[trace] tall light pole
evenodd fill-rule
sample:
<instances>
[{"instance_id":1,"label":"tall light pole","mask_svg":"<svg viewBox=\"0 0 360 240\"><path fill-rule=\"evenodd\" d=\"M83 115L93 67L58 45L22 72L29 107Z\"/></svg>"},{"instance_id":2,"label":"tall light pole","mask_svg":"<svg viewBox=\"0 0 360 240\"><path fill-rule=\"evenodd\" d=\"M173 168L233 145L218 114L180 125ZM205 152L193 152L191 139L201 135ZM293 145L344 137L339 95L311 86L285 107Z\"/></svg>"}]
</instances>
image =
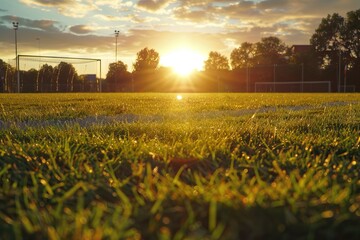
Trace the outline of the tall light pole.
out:
<instances>
[{"instance_id":1,"label":"tall light pole","mask_svg":"<svg viewBox=\"0 0 360 240\"><path fill-rule=\"evenodd\" d=\"M41 56L40 51L40 39L38 36L36 39L38 43L38 49L39 61L40 59L40 54Z\"/></svg>"},{"instance_id":2,"label":"tall light pole","mask_svg":"<svg viewBox=\"0 0 360 240\"><path fill-rule=\"evenodd\" d=\"M304 63L302 63L301 66L301 92L304 92Z\"/></svg>"},{"instance_id":3,"label":"tall light pole","mask_svg":"<svg viewBox=\"0 0 360 240\"><path fill-rule=\"evenodd\" d=\"M246 69L246 92L249 92L249 66L247 62Z\"/></svg>"},{"instance_id":4,"label":"tall light pole","mask_svg":"<svg viewBox=\"0 0 360 240\"><path fill-rule=\"evenodd\" d=\"M273 67L273 83L274 81L273 88L274 88L273 90L275 93L276 85L276 66L278 65L274 64Z\"/></svg>"},{"instance_id":5,"label":"tall light pole","mask_svg":"<svg viewBox=\"0 0 360 240\"><path fill-rule=\"evenodd\" d=\"M20 81L19 66L19 62L17 50L17 32L19 24L18 22L12 22L14 31L15 31L15 52L16 58L15 56L16 63L16 67L17 83L17 91L19 94L20 90Z\"/></svg>"},{"instance_id":6,"label":"tall light pole","mask_svg":"<svg viewBox=\"0 0 360 240\"><path fill-rule=\"evenodd\" d=\"M338 57L338 92L341 92L341 50L339 50L338 55L339 59Z\"/></svg>"},{"instance_id":7,"label":"tall light pole","mask_svg":"<svg viewBox=\"0 0 360 240\"><path fill-rule=\"evenodd\" d=\"M346 85L347 77L347 66L345 63L344 70L344 92L348 91L346 89L346 87L347 83Z\"/></svg>"},{"instance_id":8,"label":"tall light pole","mask_svg":"<svg viewBox=\"0 0 360 240\"><path fill-rule=\"evenodd\" d=\"M114 31L115 35L115 62L117 62L117 39L119 35L119 31L117 30Z\"/></svg>"},{"instance_id":9,"label":"tall light pole","mask_svg":"<svg viewBox=\"0 0 360 240\"><path fill-rule=\"evenodd\" d=\"M40 61L41 63L40 54L40 39L39 37L35 39L38 41L38 56L39 54L38 61L38 69L37 74L36 87L36 91L39 92L39 83L40 67Z\"/></svg>"}]
</instances>

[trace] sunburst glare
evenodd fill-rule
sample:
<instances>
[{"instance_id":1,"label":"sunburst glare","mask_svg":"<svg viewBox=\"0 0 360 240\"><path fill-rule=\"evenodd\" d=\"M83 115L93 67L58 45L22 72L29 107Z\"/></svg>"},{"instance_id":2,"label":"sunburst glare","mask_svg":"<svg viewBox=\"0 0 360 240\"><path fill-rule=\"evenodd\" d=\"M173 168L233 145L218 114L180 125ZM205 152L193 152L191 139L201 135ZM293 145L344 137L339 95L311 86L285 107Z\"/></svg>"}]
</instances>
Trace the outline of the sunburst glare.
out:
<instances>
[{"instance_id":1,"label":"sunburst glare","mask_svg":"<svg viewBox=\"0 0 360 240\"><path fill-rule=\"evenodd\" d=\"M182 76L186 76L188 75L195 70L201 70L203 67L203 63L205 59L205 57L199 53L193 50L189 49L178 49L164 55L161 59L161 64L168 67L171 67L175 73Z\"/></svg>"}]
</instances>

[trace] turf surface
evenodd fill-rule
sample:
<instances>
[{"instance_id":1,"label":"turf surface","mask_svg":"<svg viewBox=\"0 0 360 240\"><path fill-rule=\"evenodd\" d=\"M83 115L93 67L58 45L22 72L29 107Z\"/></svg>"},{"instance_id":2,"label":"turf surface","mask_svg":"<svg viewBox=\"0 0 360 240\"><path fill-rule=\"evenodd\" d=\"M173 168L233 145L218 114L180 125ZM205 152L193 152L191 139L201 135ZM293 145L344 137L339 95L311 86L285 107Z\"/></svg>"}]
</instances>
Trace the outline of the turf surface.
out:
<instances>
[{"instance_id":1,"label":"turf surface","mask_svg":"<svg viewBox=\"0 0 360 240\"><path fill-rule=\"evenodd\" d=\"M182 100L177 100L175 94L1 94L0 102L0 239L246 239L360 239L360 182L359 178L360 144L360 94L184 94Z\"/></svg>"}]
</instances>

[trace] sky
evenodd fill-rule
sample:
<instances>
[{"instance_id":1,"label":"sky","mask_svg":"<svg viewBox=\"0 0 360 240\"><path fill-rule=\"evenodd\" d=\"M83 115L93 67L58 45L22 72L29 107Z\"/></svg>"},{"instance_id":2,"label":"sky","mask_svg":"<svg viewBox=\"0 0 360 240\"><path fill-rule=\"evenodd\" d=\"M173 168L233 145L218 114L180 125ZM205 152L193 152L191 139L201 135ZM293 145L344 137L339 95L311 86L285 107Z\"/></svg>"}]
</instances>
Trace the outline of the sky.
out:
<instances>
[{"instance_id":1,"label":"sky","mask_svg":"<svg viewBox=\"0 0 360 240\"><path fill-rule=\"evenodd\" d=\"M136 53L146 47L155 49L163 59L168 59L172 52L182 50L192 52L206 59L210 51L216 51L228 57L233 49L239 47L242 42L258 42L264 37L274 36L278 37L290 46L294 44L308 44L311 36L320 23L321 19L335 12L345 17L347 12L360 9L360 0L181 0L177 1L173 0L0 0L0 59L6 61L15 57L14 31L12 24L13 20L20 23L17 31L18 41L18 53L23 54L96 58L102 59L103 67L107 69L108 64L115 61L115 30L120 31L117 40L117 59L127 64L130 71L136 59ZM170 61L160 60L160 65L165 65Z\"/></svg>"}]
</instances>

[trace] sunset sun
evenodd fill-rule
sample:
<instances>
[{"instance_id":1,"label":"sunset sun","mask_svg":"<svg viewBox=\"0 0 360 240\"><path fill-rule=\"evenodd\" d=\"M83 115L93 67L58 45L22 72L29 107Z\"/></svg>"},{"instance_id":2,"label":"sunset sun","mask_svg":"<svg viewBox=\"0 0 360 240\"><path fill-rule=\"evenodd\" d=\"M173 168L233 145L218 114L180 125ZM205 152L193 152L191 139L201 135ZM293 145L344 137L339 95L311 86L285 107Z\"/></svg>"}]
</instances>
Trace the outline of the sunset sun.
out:
<instances>
[{"instance_id":1,"label":"sunset sun","mask_svg":"<svg viewBox=\"0 0 360 240\"><path fill-rule=\"evenodd\" d=\"M204 57L199 53L190 49L178 49L165 54L161 59L161 64L168 67L171 67L175 73L182 76L186 76L188 75L195 70L199 70L203 68Z\"/></svg>"}]
</instances>

